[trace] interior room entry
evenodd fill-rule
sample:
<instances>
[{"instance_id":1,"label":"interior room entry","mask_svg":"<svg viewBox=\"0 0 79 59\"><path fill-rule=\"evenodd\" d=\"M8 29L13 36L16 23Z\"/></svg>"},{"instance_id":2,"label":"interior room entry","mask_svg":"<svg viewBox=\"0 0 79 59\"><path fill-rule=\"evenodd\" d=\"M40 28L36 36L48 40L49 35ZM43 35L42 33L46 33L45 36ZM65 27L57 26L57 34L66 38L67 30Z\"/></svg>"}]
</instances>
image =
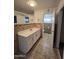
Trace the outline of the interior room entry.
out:
<instances>
[{"instance_id":1,"label":"interior room entry","mask_svg":"<svg viewBox=\"0 0 79 59\"><path fill-rule=\"evenodd\" d=\"M52 30L52 14L48 13L44 15L44 33L49 33L50 34Z\"/></svg>"}]
</instances>

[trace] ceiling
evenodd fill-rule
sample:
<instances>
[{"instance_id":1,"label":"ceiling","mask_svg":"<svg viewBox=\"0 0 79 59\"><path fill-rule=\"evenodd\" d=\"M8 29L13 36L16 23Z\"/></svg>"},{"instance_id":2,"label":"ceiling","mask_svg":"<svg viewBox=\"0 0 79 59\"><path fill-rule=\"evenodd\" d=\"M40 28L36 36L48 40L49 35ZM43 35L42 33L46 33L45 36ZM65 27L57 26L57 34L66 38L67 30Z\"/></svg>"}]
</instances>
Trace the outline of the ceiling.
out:
<instances>
[{"instance_id":1,"label":"ceiling","mask_svg":"<svg viewBox=\"0 0 79 59\"><path fill-rule=\"evenodd\" d=\"M35 6L34 8L28 5L27 4L27 0L14 0L14 8L17 12L18 11L29 14L33 14L34 12L34 10L46 9L47 8L55 8L58 4L60 0L36 0L37 4L36 8Z\"/></svg>"}]
</instances>

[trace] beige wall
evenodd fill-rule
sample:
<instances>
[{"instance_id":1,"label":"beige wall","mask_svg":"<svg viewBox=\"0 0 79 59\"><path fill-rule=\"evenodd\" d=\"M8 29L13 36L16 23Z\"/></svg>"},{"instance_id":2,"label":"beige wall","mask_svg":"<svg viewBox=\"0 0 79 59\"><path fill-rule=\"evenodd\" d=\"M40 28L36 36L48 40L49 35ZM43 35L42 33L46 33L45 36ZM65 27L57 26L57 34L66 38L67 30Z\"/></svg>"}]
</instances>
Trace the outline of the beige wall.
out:
<instances>
[{"instance_id":1,"label":"beige wall","mask_svg":"<svg viewBox=\"0 0 79 59\"><path fill-rule=\"evenodd\" d=\"M44 9L42 10L35 10L34 13L34 20L35 18L34 22L37 23L43 23L43 21L44 17L43 19L45 12L49 9ZM54 10L52 8L48 8L52 11L52 15L54 15Z\"/></svg>"},{"instance_id":2,"label":"beige wall","mask_svg":"<svg viewBox=\"0 0 79 59\"><path fill-rule=\"evenodd\" d=\"M60 0L60 1L56 9L56 12L57 14L64 5L64 0Z\"/></svg>"},{"instance_id":3,"label":"beige wall","mask_svg":"<svg viewBox=\"0 0 79 59\"><path fill-rule=\"evenodd\" d=\"M33 23L34 17L34 15L22 13L23 12L14 11L14 15L18 16L17 17L17 24L25 24L24 20L25 16L28 16L29 18L29 22L32 23Z\"/></svg>"},{"instance_id":4,"label":"beige wall","mask_svg":"<svg viewBox=\"0 0 79 59\"><path fill-rule=\"evenodd\" d=\"M34 11L34 15L22 13L23 12L14 11L14 15L18 16L17 17L17 23L20 24L24 24L25 23L24 20L25 15L26 16L30 17L29 18L30 23L43 23L43 17L46 10L47 10L49 9L44 9L42 10L36 10ZM52 11L52 15L54 15L55 11L54 13L54 9L50 8L48 8Z\"/></svg>"},{"instance_id":5,"label":"beige wall","mask_svg":"<svg viewBox=\"0 0 79 59\"><path fill-rule=\"evenodd\" d=\"M34 13L34 22L37 23L43 23L44 17L43 19L45 12L49 9L44 9L40 10L35 10ZM55 16L55 10L51 8L48 8L51 10L52 14L52 16L56 17ZM52 31L54 31L54 21L52 21ZM56 18L52 19L53 20Z\"/></svg>"},{"instance_id":6,"label":"beige wall","mask_svg":"<svg viewBox=\"0 0 79 59\"><path fill-rule=\"evenodd\" d=\"M56 47L59 48L60 38L61 27L62 19L62 11L60 11L61 9L64 5L64 0L60 0L60 1L57 7L55 13L56 11L57 17L57 26L58 24L57 29L56 42Z\"/></svg>"},{"instance_id":7,"label":"beige wall","mask_svg":"<svg viewBox=\"0 0 79 59\"><path fill-rule=\"evenodd\" d=\"M37 23L42 23L43 21L43 12L45 11L41 10L35 10L34 13L34 18L35 18L34 22Z\"/></svg>"}]
</instances>

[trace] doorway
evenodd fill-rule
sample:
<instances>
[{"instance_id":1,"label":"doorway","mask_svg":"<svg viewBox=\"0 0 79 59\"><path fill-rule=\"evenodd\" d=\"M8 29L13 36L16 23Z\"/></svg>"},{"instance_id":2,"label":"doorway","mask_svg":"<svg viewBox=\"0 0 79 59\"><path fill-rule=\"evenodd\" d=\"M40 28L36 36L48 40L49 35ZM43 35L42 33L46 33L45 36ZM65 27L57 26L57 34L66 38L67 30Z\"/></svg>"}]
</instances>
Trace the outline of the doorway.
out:
<instances>
[{"instance_id":1,"label":"doorway","mask_svg":"<svg viewBox=\"0 0 79 59\"><path fill-rule=\"evenodd\" d=\"M43 28L44 26L43 31L45 33L52 34L52 32L54 29L54 17L53 12L49 11L48 12L44 14L43 21L43 26L44 24Z\"/></svg>"},{"instance_id":2,"label":"doorway","mask_svg":"<svg viewBox=\"0 0 79 59\"><path fill-rule=\"evenodd\" d=\"M58 48L60 52L61 58L63 59L63 55L64 51L63 53L64 49L64 7L59 11L60 12L56 14L55 17L55 22L54 35L53 47L56 48Z\"/></svg>"},{"instance_id":3,"label":"doorway","mask_svg":"<svg viewBox=\"0 0 79 59\"><path fill-rule=\"evenodd\" d=\"M52 26L52 22L51 24L52 20L52 15L50 14L45 14L44 17L44 33L48 33L51 34Z\"/></svg>"}]
</instances>

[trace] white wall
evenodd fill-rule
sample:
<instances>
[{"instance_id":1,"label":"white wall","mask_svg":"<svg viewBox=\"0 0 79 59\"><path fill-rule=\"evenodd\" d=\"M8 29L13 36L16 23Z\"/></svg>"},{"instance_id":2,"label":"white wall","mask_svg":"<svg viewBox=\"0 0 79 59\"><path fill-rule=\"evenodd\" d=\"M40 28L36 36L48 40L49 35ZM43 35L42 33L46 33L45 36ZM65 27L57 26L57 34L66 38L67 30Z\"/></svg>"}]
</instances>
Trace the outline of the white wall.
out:
<instances>
[{"instance_id":1,"label":"white wall","mask_svg":"<svg viewBox=\"0 0 79 59\"><path fill-rule=\"evenodd\" d=\"M33 23L34 17L34 15L22 13L23 12L14 11L14 15L18 16L17 17L17 24L25 24L24 20L25 16L28 16L29 18L29 22L32 23Z\"/></svg>"}]
</instances>

